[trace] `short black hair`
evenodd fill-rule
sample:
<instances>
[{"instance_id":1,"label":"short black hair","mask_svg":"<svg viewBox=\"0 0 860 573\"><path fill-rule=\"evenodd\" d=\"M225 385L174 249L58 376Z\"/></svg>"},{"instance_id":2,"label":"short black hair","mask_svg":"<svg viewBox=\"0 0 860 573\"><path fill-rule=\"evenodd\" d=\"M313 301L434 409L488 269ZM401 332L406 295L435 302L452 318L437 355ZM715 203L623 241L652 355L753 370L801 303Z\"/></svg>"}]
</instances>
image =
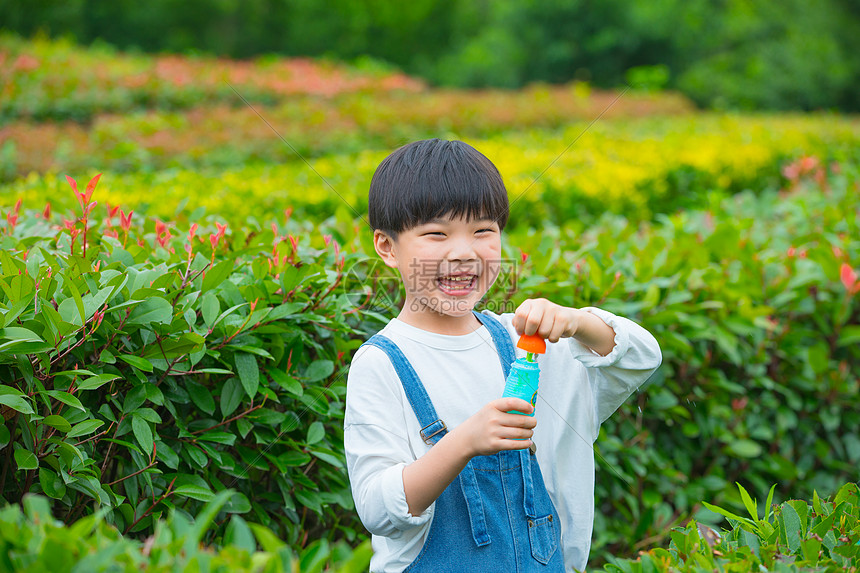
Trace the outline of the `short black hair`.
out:
<instances>
[{"instance_id":1,"label":"short black hair","mask_svg":"<svg viewBox=\"0 0 860 573\"><path fill-rule=\"evenodd\" d=\"M369 221L374 230L382 230L396 240L399 233L442 216L465 217L468 222L474 219L489 218L497 222L501 231L506 226L509 213L508 195L499 171L491 161L469 144L457 140L428 139L410 143L397 149L382 161L372 177L368 196Z\"/></svg>"}]
</instances>

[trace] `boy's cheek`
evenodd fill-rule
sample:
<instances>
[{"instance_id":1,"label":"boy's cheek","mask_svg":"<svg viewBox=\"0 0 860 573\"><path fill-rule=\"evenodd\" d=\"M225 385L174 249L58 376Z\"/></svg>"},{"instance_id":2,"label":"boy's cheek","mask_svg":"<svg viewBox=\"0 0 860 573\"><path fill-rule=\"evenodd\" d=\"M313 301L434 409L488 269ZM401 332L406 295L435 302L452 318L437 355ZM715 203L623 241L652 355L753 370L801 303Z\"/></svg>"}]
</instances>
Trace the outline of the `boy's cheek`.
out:
<instances>
[{"instance_id":1,"label":"boy's cheek","mask_svg":"<svg viewBox=\"0 0 860 573\"><path fill-rule=\"evenodd\" d=\"M484 275L488 278L490 283L494 282L498 277L501 271L502 265L502 261L499 259L494 259L486 261L485 271Z\"/></svg>"}]
</instances>

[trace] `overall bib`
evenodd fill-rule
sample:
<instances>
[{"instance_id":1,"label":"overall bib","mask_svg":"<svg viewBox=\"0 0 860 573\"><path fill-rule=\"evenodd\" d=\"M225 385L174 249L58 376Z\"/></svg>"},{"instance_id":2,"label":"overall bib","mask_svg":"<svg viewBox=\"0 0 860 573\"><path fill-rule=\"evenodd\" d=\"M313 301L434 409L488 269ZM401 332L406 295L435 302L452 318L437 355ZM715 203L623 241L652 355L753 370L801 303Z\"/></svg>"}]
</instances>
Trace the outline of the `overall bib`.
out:
<instances>
[{"instance_id":1,"label":"overall bib","mask_svg":"<svg viewBox=\"0 0 860 573\"><path fill-rule=\"evenodd\" d=\"M500 451L492 455L474 457L436 500L435 512L428 535L420 553L404 571L419 573L431 571L435 573L474 571L517 573L537 571L544 572L564 572L559 519L545 486L536 458L528 449ZM388 354L400 379L409 402L422 428L420 437L432 446L448 431L444 423L439 419L422 383L406 357L392 340L377 333L364 343L379 347ZM491 333L506 377L515 358L515 351L509 335L501 323L489 316L472 311Z\"/></svg>"}]
</instances>

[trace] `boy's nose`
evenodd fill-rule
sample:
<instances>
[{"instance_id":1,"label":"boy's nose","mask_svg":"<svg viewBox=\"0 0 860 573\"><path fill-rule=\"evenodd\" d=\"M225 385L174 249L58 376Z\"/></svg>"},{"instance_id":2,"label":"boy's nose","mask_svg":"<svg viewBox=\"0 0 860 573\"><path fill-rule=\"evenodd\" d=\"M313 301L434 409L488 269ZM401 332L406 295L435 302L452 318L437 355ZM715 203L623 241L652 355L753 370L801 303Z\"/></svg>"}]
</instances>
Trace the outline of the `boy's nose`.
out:
<instances>
[{"instance_id":1,"label":"boy's nose","mask_svg":"<svg viewBox=\"0 0 860 573\"><path fill-rule=\"evenodd\" d=\"M467 238L457 239L452 242L448 257L452 260L475 260L478 258L475 248L475 241L470 237Z\"/></svg>"}]
</instances>

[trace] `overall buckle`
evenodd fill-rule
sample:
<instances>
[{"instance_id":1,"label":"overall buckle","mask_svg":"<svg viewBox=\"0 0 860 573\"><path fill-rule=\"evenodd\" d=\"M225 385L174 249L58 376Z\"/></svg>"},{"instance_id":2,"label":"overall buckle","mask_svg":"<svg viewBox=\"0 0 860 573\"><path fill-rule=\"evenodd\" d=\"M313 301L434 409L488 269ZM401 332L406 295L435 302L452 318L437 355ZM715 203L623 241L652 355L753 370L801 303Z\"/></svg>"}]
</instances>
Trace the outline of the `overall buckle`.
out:
<instances>
[{"instance_id":1,"label":"overall buckle","mask_svg":"<svg viewBox=\"0 0 860 573\"><path fill-rule=\"evenodd\" d=\"M433 445L432 438L441 433L447 431L446 424L441 419L437 419L421 429L420 434L422 438L425 443L431 446ZM433 428L433 431L428 436L425 432L429 428Z\"/></svg>"}]
</instances>

